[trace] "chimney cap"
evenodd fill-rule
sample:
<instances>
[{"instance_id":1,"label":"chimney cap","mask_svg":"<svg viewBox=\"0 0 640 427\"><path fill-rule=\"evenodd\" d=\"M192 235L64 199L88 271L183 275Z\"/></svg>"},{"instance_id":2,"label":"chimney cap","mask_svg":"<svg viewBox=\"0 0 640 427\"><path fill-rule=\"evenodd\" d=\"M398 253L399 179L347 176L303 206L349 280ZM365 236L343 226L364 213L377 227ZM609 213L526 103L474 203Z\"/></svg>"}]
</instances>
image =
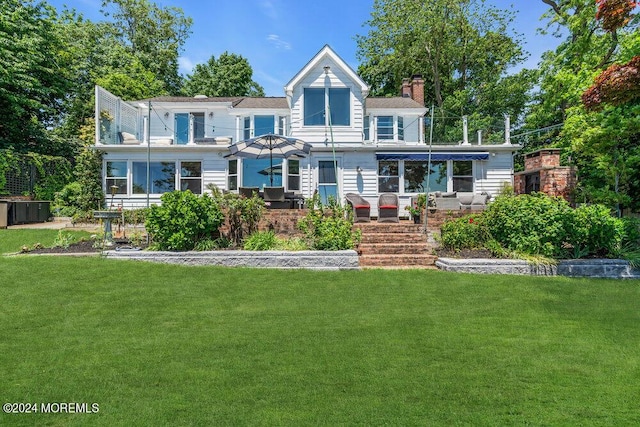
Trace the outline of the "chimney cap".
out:
<instances>
[{"instance_id":1,"label":"chimney cap","mask_svg":"<svg viewBox=\"0 0 640 427\"><path fill-rule=\"evenodd\" d=\"M413 74L412 77L413 80L422 79L422 74Z\"/></svg>"}]
</instances>

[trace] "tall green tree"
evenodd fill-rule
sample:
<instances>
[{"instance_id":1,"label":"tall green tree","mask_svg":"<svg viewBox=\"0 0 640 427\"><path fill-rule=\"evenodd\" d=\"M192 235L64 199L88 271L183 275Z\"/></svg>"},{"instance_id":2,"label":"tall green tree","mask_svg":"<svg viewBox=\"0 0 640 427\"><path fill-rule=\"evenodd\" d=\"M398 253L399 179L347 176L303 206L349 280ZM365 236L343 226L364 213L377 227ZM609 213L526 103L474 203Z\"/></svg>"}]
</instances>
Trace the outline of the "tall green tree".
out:
<instances>
[{"instance_id":1,"label":"tall green tree","mask_svg":"<svg viewBox=\"0 0 640 427\"><path fill-rule=\"evenodd\" d=\"M181 86L181 78L178 72L178 59L181 50L191 32L192 19L184 15L182 9L175 7L161 7L146 0L103 0L103 13L107 16L111 16L116 33L133 55L137 57L144 68L153 72L158 80L164 82L166 91L172 94L178 94Z\"/></svg>"},{"instance_id":2,"label":"tall green tree","mask_svg":"<svg viewBox=\"0 0 640 427\"><path fill-rule=\"evenodd\" d=\"M627 97L624 102L604 103L597 109L587 109L583 103L583 95L597 80L598 75L614 64L630 64L632 59L640 50L640 34L637 29L639 17L629 15L627 19L618 20L619 25L610 25L610 21L597 18L598 10L596 2L589 0L541 0L551 7L545 15L549 23L564 39L555 51L545 53L541 69L540 89L537 100L526 119L529 127L540 128L561 122L563 127L543 141L533 141L529 149L552 145L562 147L579 169L578 201L603 203L619 210L625 208L640 210L640 104L637 97Z\"/></svg>"},{"instance_id":3,"label":"tall green tree","mask_svg":"<svg viewBox=\"0 0 640 427\"><path fill-rule=\"evenodd\" d=\"M373 95L386 96L398 93L403 78L416 74L422 74L425 80L425 101L427 105L434 104L444 114L457 116L468 115L487 125L491 118L502 118L503 114L508 113L514 122L523 112L527 99L527 93L533 83L534 73L524 69L518 76L509 76L508 71L526 59L520 36L512 29L513 11L500 9L487 5L484 0L375 0L370 19L367 23L370 29L367 35L357 37L358 51L357 55L361 62L359 72L370 85Z\"/></svg>"},{"instance_id":4,"label":"tall green tree","mask_svg":"<svg viewBox=\"0 0 640 427\"><path fill-rule=\"evenodd\" d=\"M61 111L60 101L71 87L71 82L66 78L65 63L55 54L63 49L63 41L56 26L56 11L45 3L30 1L4 0L0 10L0 110L3 116L0 125L0 148L11 148L21 152L34 151L39 153L55 155L66 154L63 143L47 135L46 128L52 125Z\"/></svg>"},{"instance_id":5,"label":"tall green tree","mask_svg":"<svg viewBox=\"0 0 640 427\"><path fill-rule=\"evenodd\" d=\"M183 89L183 94L187 96L194 96L200 94L211 96L264 96L264 89L256 82L252 80L253 71L247 59L239 55L225 52L217 59L213 56L204 64L197 64L194 69L193 74L186 77Z\"/></svg>"}]
</instances>

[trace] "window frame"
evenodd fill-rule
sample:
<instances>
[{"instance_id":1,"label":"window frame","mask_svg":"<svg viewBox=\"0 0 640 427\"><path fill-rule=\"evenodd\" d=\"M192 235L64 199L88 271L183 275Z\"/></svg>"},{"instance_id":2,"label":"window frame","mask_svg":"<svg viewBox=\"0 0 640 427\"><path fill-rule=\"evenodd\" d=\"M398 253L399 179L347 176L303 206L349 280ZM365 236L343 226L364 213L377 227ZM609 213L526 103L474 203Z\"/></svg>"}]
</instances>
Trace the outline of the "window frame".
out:
<instances>
[{"instance_id":1,"label":"window frame","mask_svg":"<svg viewBox=\"0 0 640 427\"><path fill-rule=\"evenodd\" d=\"M307 87L303 88L303 127L319 126L351 127L353 122L352 117L353 112L352 97L352 88L348 87ZM312 98L314 103L322 99L321 105L313 106L311 104ZM330 112L330 118L326 115L328 105ZM346 107L347 111L342 111L342 107ZM310 110L313 110L311 115L307 114ZM333 111L330 105L335 105ZM336 120L338 117L346 120ZM319 107L323 108L320 113ZM345 101L343 106L341 100ZM340 117L336 115L342 113Z\"/></svg>"},{"instance_id":2,"label":"window frame","mask_svg":"<svg viewBox=\"0 0 640 427\"><path fill-rule=\"evenodd\" d=\"M381 115L376 117L376 140L381 141L391 141L395 140L394 125L394 115ZM384 120L391 119L390 125L385 123L385 126L381 126L381 119L386 119ZM381 132L382 129L386 130L387 132L383 134Z\"/></svg>"},{"instance_id":3,"label":"window frame","mask_svg":"<svg viewBox=\"0 0 640 427\"><path fill-rule=\"evenodd\" d=\"M227 190L232 191L238 190L239 186L240 186L238 181L239 177L239 159L229 159L227 163ZM231 165L235 164L235 172L233 172ZM232 179L235 178L235 185L232 185Z\"/></svg>"},{"instance_id":4,"label":"window frame","mask_svg":"<svg viewBox=\"0 0 640 427\"><path fill-rule=\"evenodd\" d=\"M289 191L301 191L301 168L299 159L286 159L287 169L286 167L287 172L286 181L287 187L285 188ZM292 173L292 166L297 162L297 172ZM292 178L296 180L295 188L291 187L291 182Z\"/></svg>"},{"instance_id":5,"label":"window frame","mask_svg":"<svg viewBox=\"0 0 640 427\"><path fill-rule=\"evenodd\" d=\"M129 162L126 160L122 160L114 159L112 160L105 160L104 165L104 194L107 195L111 194L110 189L111 185L117 185L119 189L115 194L122 195L129 195ZM109 176L109 163L124 163L124 176ZM123 186L116 184L120 179L120 181L124 180L124 192L120 191ZM110 179L114 183L110 185Z\"/></svg>"},{"instance_id":6,"label":"window frame","mask_svg":"<svg viewBox=\"0 0 640 427\"><path fill-rule=\"evenodd\" d=\"M378 193L395 193L402 194L400 191L401 161L397 160L379 160L377 167L377 187ZM396 174L382 174L383 170L381 167L383 163L391 164L395 163ZM386 188L382 189L381 183L382 184L383 180L386 180L385 185L387 186L391 185L397 188L395 190ZM393 183L395 180L395 184Z\"/></svg>"},{"instance_id":7,"label":"window frame","mask_svg":"<svg viewBox=\"0 0 640 427\"><path fill-rule=\"evenodd\" d=\"M151 192L146 189L146 171L147 161L137 161L131 160L131 196L137 197L149 194L150 195L161 195L167 192L175 191L177 188L176 180L177 178L177 160L169 161L154 161L150 162L150 183L153 189L153 164L161 164L172 165L173 169L173 188L162 192ZM144 185L142 186L144 191L140 192L135 192L134 186L136 185L136 164L140 164L144 165L145 170L144 177Z\"/></svg>"},{"instance_id":8,"label":"window frame","mask_svg":"<svg viewBox=\"0 0 640 427\"><path fill-rule=\"evenodd\" d=\"M451 167L451 171L452 191L469 192L474 192L475 183L474 176L474 162L471 160L451 160L452 164ZM470 163L470 170L469 174L456 174L456 163ZM470 181L471 189L460 189L461 182L468 182L468 178Z\"/></svg>"},{"instance_id":9,"label":"window frame","mask_svg":"<svg viewBox=\"0 0 640 427\"><path fill-rule=\"evenodd\" d=\"M203 162L200 160L178 160L176 170L178 177L177 176L178 184L178 189L181 191L186 191L183 188L183 181L189 182L190 181L199 181L199 192L194 192L192 189L192 193L200 195L204 194L203 193L203 167L202 169ZM198 164L200 169L199 172L199 176L183 176L183 164L188 163ZM186 188L190 190L190 188Z\"/></svg>"}]
</instances>

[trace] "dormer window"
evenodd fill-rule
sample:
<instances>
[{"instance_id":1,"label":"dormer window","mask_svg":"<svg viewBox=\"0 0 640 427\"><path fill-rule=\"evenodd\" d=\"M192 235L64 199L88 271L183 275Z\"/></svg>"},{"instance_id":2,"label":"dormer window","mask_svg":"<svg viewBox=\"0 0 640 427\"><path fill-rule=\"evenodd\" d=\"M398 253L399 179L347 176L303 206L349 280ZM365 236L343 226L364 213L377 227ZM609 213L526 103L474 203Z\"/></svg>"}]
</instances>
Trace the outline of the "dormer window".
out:
<instances>
[{"instance_id":1,"label":"dormer window","mask_svg":"<svg viewBox=\"0 0 640 427\"><path fill-rule=\"evenodd\" d=\"M304 88L304 126L325 126L329 125L336 126L350 126L351 110L351 92L349 88ZM328 102L330 114L330 121L326 116L326 108Z\"/></svg>"}]
</instances>

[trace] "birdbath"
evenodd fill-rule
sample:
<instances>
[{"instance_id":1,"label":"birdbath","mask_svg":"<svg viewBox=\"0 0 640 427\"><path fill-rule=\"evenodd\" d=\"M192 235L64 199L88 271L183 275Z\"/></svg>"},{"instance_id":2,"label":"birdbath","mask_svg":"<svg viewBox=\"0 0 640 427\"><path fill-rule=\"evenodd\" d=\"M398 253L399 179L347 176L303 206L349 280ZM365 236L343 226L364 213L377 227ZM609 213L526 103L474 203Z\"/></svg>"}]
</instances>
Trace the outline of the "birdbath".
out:
<instances>
[{"instance_id":1,"label":"birdbath","mask_svg":"<svg viewBox=\"0 0 640 427\"><path fill-rule=\"evenodd\" d=\"M121 217L122 213L117 211L107 210L100 211L94 211L93 214L94 218L101 219L104 221L104 246L112 246L114 242L113 243L112 228L112 220Z\"/></svg>"}]
</instances>

